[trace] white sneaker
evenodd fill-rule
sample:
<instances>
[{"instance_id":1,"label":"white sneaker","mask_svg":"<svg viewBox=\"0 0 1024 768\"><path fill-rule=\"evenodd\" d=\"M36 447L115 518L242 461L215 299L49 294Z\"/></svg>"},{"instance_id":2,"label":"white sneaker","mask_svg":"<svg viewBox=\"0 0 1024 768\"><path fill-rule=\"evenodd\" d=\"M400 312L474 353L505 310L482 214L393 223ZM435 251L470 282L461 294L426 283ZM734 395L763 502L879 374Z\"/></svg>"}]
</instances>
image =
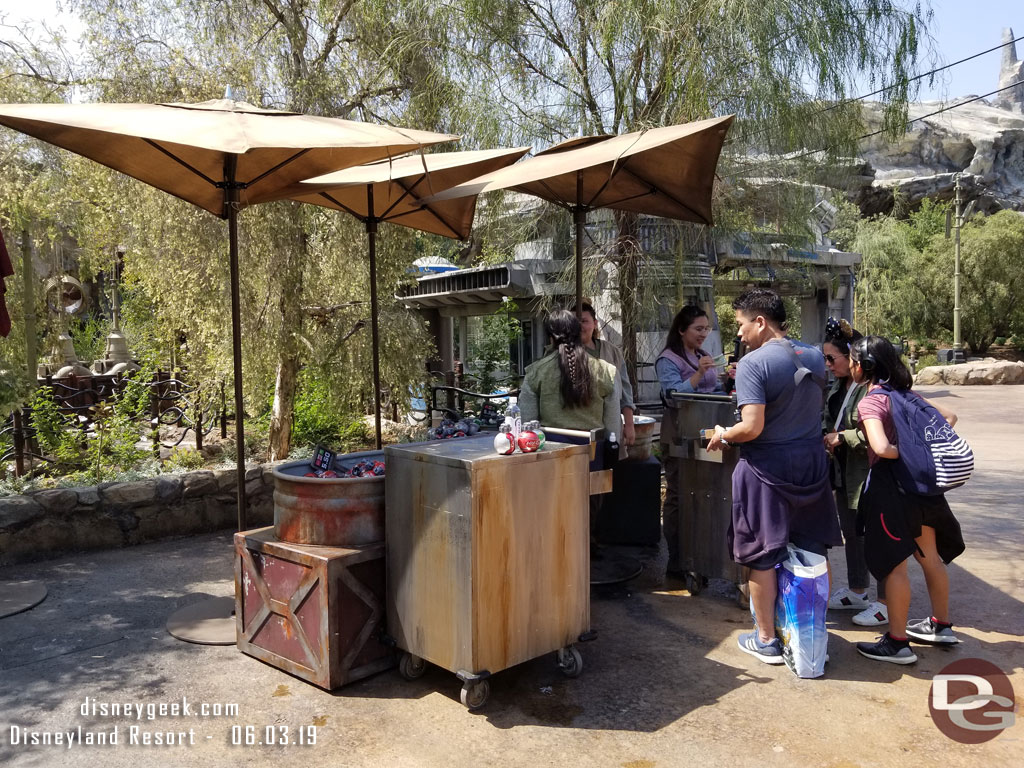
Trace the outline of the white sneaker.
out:
<instances>
[{"instance_id":1,"label":"white sneaker","mask_svg":"<svg viewBox=\"0 0 1024 768\"><path fill-rule=\"evenodd\" d=\"M828 602L828 609L835 610L861 610L867 607L870 602L866 592L861 594L852 591L845 587L833 593Z\"/></svg>"},{"instance_id":2,"label":"white sneaker","mask_svg":"<svg viewBox=\"0 0 1024 768\"><path fill-rule=\"evenodd\" d=\"M879 602L871 602L866 609L852 617L853 623L862 626L874 627L888 624L889 620L886 605Z\"/></svg>"}]
</instances>

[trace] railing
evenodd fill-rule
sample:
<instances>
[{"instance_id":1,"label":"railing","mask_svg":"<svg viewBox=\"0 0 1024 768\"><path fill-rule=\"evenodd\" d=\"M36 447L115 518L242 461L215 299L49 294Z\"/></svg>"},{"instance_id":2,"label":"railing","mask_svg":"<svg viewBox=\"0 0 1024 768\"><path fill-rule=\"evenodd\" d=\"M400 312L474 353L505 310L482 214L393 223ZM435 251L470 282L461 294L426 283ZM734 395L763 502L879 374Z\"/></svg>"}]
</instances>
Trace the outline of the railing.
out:
<instances>
[{"instance_id":1,"label":"railing","mask_svg":"<svg viewBox=\"0 0 1024 768\"><path fill-rule=\"evenodd\" d=\"M148 406L135 415L140 425L140 435L146 431L154 453L158 455L161 447L172 448L179 446L191 432L194 436L196 450L202 450L204 438L219 424L222 438L227 434L227 416L224 383L220 385L218 403L204 407L199 385L190 383L167 371L157 371L152 381L142 384L149 389ZM48 375L39 385L49 387L59 412L73 418L75 428L87 435L93 431L101 406L110 403L124 392L126 381L121 376L96 375L92 376L72 376L56 379ZM14 411L0 427L0 449L9 446L0 456L0 463L14 462L15 476L20 477L35 470L36 464L52 461L40 450L30 405ZM162 436L163 428L176 428L176 439L165 443Z\"/></svg>"}]
</instances>

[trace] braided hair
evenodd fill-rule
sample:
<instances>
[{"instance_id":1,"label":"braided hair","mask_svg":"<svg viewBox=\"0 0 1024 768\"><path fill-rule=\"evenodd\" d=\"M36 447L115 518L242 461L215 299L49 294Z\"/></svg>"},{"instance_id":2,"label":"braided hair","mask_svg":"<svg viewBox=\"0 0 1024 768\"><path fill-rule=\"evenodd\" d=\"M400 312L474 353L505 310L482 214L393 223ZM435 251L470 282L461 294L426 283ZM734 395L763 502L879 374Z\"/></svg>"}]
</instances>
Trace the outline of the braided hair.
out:
<instances>
[{"instance_id":1,"label":"braided hair","mask_svg":"<svg viewBox=\"0 0 1024 768\"><path fill-rule=\"evenodd\" d=\"M558 358L558 363L561 375L560 390L563 402L568 407L588 406L592 399L592 381L588 354L581 342L581 329L579 321L575 314L567 310L560 309L552 312L545 322L545 330L551 340Z\"/></svg>"},{"instance_id":2,"label":"braided hair","mask_svg":"<svg viewBox=\"0 0 1024 768\"><path fill-rule=\"evenodd\" d=\"M844 355L849 356L851 344L857 340L863 337L861 333L855 330L846 319L838 319L831 317L826 321L824 341L833 345Z\"/></svg>"}]
</instances>

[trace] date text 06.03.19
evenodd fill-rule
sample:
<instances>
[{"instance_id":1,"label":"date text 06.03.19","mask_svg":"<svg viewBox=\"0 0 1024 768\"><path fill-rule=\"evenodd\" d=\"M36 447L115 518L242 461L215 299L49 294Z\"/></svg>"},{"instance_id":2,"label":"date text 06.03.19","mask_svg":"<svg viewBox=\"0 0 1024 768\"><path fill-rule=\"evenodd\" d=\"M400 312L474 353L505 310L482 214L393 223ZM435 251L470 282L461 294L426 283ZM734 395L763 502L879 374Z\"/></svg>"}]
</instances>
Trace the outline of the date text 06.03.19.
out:
<instances>
[{"instance_id":1,"label":"date text 06.03.19","mask_svg":"<svg viewBox=\"0 0 1024 768\"><path fill-rule=\"evenodd\" d=\"M316 744L317 738L316 725L303 726L293 729L286 725L280 724L260 727L251 725L244 726L236 725L231 727L231 745L236 746L311 746Z\"/></svg>"}]
</instances>

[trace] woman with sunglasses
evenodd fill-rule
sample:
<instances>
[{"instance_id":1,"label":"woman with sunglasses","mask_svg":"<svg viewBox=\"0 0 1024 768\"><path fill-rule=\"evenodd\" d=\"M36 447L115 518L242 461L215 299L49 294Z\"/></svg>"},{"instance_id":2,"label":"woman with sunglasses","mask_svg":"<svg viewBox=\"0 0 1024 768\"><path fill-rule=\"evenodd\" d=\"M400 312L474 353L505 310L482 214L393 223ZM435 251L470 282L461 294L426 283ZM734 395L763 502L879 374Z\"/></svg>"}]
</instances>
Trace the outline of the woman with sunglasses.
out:
<instances>
[{"instance_id":1,"label":"woman with sunglasses","mask_svg":"<svg viewBox=\"0 0 1024 768\"><path fill-rule=\"evenodd\" d=\"M865 559L863 535L858 535L856 529L857 508L863 485L868 473L867 441L865 435L858 427L857 407L867 392L867 386L853 381L849 364L850 345L863 336L844 319L829 318L826 324L823 349L826 366L834 377L834 382L827 393L823 417L824 446L832 458L831 466L832 484L845 544L847 585L833 593L828 604L830 610L859 610L853 618L854 623L863 626L881 626L888 622L883 582L878 582L878 600L870 601L868 595L870 576Z\"/></svg>"}]
</instances>

